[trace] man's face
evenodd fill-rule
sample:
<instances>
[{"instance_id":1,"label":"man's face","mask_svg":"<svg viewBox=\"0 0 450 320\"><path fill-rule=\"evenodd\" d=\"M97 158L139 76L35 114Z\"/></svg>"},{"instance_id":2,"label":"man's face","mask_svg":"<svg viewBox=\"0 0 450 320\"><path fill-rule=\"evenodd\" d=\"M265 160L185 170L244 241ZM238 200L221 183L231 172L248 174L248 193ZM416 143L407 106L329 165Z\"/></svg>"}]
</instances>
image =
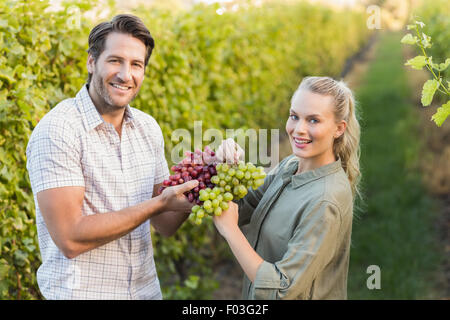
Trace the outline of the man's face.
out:
<instances>
[{"instance_id":1,"label":"man's face","mask_svg":"<svg viewBox=\"0 0 450 320\"><path fill-rule=\"evenodd\" d=\"M140 40L128 34L113 32L108 35L105 42L105 48L96 61L89 55L87 64L89 72L92 76L90 85L93 86L93 100L97 104L105 111L113 111L125 107L135 98L138 93L144 78L146 50L145 44Z\"/></svg>"}]
</instances>

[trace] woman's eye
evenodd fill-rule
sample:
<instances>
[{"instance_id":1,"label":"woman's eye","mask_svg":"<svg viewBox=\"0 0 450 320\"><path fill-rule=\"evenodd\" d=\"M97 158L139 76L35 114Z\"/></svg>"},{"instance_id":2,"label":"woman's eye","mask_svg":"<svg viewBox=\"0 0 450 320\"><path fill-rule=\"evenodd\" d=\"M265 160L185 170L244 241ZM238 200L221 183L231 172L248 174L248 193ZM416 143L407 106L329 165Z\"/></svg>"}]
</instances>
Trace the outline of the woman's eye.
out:
<instances>
[{"instance_id":1,"label":"woman's eye","mask_svg":"<svg viewBox=\"0 0 450 320\"><path fill-rule=\"evenodd\" d=\"M312 119L311 118L310 123L314 123L313 124L320 122L316 119Z\"/></svg>"},{"instance_id":2,"label":"woman's eye","mask_svg":"<svg viewBox=\"0 0 450 320\"><path fill-rule=\"evenodd\" d=\"M295 115L292 114L288 117L292 120L298 120L298 117Z\"/></svg>"}]
</instances>

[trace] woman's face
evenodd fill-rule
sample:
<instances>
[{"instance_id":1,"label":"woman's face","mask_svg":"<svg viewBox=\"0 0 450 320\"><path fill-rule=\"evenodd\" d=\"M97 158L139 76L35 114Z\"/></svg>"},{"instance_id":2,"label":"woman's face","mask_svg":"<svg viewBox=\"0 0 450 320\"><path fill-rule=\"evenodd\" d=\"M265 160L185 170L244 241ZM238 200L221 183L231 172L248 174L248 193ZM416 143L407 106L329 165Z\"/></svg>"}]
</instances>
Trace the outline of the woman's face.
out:
<instances>
[{"instance_id":1,"label":"woman's face","mask_svg":"<svg viewBox=\"0 0 450 320\"><path fill-rule=\"evenodd\" d=\"M333 112L334 105L333 96L326 96L314 93L308 90L300 90L296 95L292 103L288 120L286 124L286 131L289 137L292 149L295 155L303 160L304 169L314 169L329 163L336 161L333 152L333 146L334 140L344 132L346 124L344 120L337 124Z\"/></svg>"}]
</instances>

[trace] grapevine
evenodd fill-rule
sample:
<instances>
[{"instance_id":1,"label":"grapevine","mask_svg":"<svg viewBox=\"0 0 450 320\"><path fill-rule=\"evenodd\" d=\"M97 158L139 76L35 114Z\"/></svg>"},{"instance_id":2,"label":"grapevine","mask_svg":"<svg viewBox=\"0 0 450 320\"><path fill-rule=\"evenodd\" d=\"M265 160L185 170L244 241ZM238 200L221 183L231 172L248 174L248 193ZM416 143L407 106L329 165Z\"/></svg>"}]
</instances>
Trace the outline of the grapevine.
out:
<instances>
[{"instance_id":1,"label":"grapevine","mask_svg":"<svg viewBox=\"0 0 450 320\"><path fill-rule=\"evenodd\" d=\"M450 81L446 81L448 85L445 85L444 80L441 76L441 72L445 71L450 64L450 58L446 58L445 62L441 63L434 63L431 56L427 55L426 48L432 47L431 37L420 31L426 25L420 21L415 21L415 23L407 26L407 30L414 30L416 34L414 37L411 33L406 34L401 40L401 43L419 46L423 55L419 55L409 60L404 64L410 66L414 69L421 70L425 67L431 72L433 79L428 80L424 83L422 91L421 103L425 107L430 105L437 90L438 91L450 97ZM440 127L450 114L450 99L438 109L431 119Z\"/></svg>"}]
</instances>

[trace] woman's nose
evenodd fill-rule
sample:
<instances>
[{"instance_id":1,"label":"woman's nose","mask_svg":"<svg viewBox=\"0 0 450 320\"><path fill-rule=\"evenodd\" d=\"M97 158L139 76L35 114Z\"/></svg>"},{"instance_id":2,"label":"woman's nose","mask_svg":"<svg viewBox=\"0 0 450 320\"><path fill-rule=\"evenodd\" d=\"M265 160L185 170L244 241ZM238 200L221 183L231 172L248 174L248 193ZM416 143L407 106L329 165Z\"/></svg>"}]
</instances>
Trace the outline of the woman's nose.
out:
<instances>
[{"instance_id":1,"label":"woman's nose","mask_svg":"<svg viewBox=\"0 0 450 320\"><path fill-rule=\"evenodd\" d=\"M306 131L306 123L303 119L299 119L297 122L295 129L295 132L298 133L305 133Z\"/></svg>"}]
</instances>

